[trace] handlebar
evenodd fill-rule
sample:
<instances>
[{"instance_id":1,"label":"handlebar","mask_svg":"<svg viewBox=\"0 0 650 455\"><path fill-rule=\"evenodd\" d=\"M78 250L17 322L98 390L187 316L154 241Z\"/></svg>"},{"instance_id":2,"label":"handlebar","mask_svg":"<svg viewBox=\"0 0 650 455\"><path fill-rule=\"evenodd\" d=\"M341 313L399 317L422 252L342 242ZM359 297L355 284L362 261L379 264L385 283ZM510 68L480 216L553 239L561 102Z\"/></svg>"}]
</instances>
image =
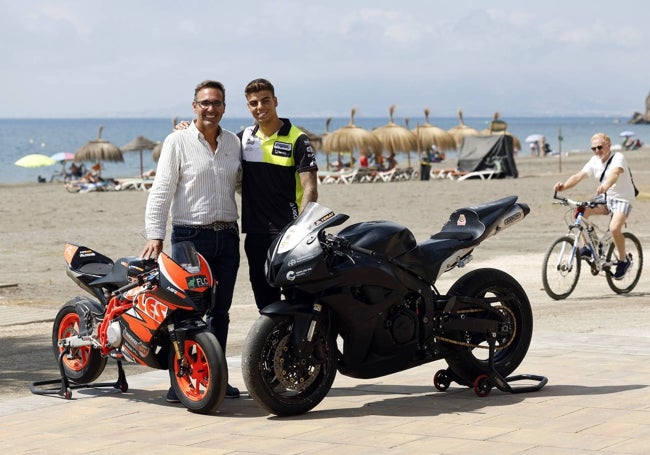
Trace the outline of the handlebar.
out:
<instances>
[{"instance_id":1,"label":"handlebar","mask_svg":"<svg viewBox=\"0 0 650 455\"><path fill-rule=\"evenodd\" d=\"M337 236L333 234L325 234L324 240L328 244L332 246L343 250L347 250L357 252L372 257L377 255L376 251L370 250L365 248L352 245L348 240Z\"/></svg>"},{"instance_id":2,"label":"handlebar","mask_svg":"<svg viewBox=\"0 0 650 455\"><path fill-rule=\"evenodd\" d=\"M555 202L555 204L559 204L576 208L584 207L593 208L599 205L606 205L606 194L599 195L592 199L588 201L577 201L567 198L558 196L555 190L553 198L560 202Z\"/></svg>"}]
</instances>

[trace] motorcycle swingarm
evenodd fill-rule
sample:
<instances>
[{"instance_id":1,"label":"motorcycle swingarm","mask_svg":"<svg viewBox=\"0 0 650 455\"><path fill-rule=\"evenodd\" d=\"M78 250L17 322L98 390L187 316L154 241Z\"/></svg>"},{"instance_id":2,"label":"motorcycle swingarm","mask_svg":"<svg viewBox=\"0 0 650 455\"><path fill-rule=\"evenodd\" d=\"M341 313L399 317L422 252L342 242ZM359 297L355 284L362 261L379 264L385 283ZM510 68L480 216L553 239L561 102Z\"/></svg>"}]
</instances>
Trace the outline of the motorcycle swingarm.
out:
<instances>
[{"instance_id":1,"label":"motorcycle swingarm","mask_svg":"<svg viewBox=\"0 0 650 455\"><path fill-rule=\"evenodd\" d=\"M478 298L462 296L451 296L446 302L438 300L438 304L443 303L444 307L441 320L440 328L446 331L464 331L478 333L499 333L503 330L501 321L491 319L487 319L483 316L479 317L472 317L475 312L487 312L496 316L500 315L498 309L492 306L493 303L502 302L502 298L494 297Z\"/></svg>"}]
</instances>

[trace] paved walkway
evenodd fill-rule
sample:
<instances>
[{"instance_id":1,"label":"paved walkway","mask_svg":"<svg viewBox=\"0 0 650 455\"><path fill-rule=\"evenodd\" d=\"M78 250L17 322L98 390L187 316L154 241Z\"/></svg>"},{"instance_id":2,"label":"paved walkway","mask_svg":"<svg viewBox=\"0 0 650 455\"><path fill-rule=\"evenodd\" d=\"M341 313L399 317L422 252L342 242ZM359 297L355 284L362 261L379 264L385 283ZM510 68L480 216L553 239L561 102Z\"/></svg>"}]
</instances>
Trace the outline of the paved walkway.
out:
<instances>
[{"instance_id":1,"label":"paved walkway","mask_svg":"<svg viewBox=\"0 0 650 455\"><path fill-rule=\"evenodd\" d=\"M168 386L167 372L153 371L128 377L129 391L123 394L111 389L74 389L72 401L57 397L32 395L0 402L0 449L2 453L58 454L93 453L169 453L177 450L184 454L329 454L338 450L346 454L427 453L572 454L646 454L650 445L650 365L647 347L650 335L637 330L611 336L601 333L560 333L546 330L535 334L529 354L517 372L549 376L549 382L541 392L508 395L496 389L486 398L476 397L472 390L453 384L447 392L438 392L432 385L432 375L446 364L438 362L378 379L358 380L338 375L330 394L311 413L291 418L279 418L265 414L247 394L239 399L226 399L216 416L193 415L180 405L167 404L162 397ZM51 318L51 310L20 310L0 306L0 320L5 323ZM231 384L242 386L239 358L229 358ZM113 381L115 370L110 362L101 380Z\"/></svg>"}]
</instances>

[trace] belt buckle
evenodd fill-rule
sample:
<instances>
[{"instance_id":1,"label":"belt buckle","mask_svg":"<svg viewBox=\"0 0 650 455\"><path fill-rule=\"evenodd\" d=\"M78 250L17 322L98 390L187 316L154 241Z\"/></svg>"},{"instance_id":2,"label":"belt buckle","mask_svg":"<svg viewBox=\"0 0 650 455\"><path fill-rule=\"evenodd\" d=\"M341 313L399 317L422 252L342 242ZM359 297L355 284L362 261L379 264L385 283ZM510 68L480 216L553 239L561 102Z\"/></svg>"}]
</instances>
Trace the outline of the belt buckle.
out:
<instances>
[{"instance_id":1,"label":"belt buckle","mask_svg":"<svg viewBox=\"0 0 650 455\"><path fill-rule=\"evenodd\" d=\"M212 225L210 226L212 230L217 231L223 230L226 229L228 223L224 222L217 221L217 222L212 223Z\"/></svg>"}]
</instances>

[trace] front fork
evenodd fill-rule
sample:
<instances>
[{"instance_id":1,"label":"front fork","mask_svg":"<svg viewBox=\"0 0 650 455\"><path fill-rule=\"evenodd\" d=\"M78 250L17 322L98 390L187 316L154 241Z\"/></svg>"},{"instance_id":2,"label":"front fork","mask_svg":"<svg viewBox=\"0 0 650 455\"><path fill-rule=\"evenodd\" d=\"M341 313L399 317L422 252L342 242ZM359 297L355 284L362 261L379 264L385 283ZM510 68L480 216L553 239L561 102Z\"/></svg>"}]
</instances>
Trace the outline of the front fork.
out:
<instances>
[{"instance_id":1,"label":"front fork","mask_svg":"<svg viewBox=\"0 0 650 455\"><path fill-rule=\"evenodd\" d=\"M185 340L185 332L184 330L176 332L174 323L169 323L167 327L168 329L170 340L175 353L176 361L178 365L178 369L177 376L182 377L189 373L188 363L185 359L183 352L183 348Z\"/></svg>"},{"instance_id":2,"label":"front fork","mask_svg":"<svg viewBox=\"0 0 650 455\"><path fill-rule=\"evenodd\" d=\"M322 305L314 302L311 313L298 313L294 315L294 319L293 342L295 347L295 351L298 356L302 358L306 358L320 353L321 348L324 348L321 343L314 339L317 327L322 320ZM317 355L318 359L322 356Z\"/></svg>"}]
</instances>

